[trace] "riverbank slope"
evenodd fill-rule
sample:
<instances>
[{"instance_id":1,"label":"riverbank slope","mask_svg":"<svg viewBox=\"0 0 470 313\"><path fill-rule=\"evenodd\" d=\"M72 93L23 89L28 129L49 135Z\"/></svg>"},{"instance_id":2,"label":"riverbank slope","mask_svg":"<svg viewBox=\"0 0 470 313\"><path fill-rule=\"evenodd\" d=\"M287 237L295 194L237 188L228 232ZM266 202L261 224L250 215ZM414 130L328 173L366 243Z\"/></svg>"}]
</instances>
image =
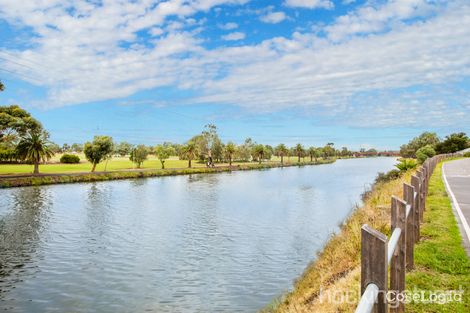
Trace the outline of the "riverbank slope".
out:
<instances>
[{"instance_id":1,"label":"riverbank slope","mask_svg":"<svg viewBox=\"0 0 470 313\"><path fill-rule=\"evenodd\" d=\"M365 223L385 234L390 236L390 202L392 194L402 198L402 183L410 181L411 171L399 178L389 182L376 184L366 197L363 206L357 209L343 224L340 231L329 240L314 262L309 266L295 284L294 289L281 300L273 303L264 311L273 312L354 312L360 295L360 227ZM440 163L433 175L430 184L424 223L422 227L422 237L415 249L415 269L407 274L407 289L432 290L457 290L462 286L466 293L463 298L463 302L442 306L419 304L414 303L406 307L408 312L468 312L469 306L468 290L470 290L470 263L463 248L455 219L442 180Z\"/></svg>"}]
</instances>

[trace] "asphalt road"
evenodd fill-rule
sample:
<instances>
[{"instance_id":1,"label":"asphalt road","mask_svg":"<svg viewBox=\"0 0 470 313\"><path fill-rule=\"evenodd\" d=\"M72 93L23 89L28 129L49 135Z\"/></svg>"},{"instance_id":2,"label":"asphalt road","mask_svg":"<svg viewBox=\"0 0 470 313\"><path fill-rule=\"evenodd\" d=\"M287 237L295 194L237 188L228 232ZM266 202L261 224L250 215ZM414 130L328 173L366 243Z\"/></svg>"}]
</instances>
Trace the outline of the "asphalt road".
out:
<instances>
[{"instance_id":1,"label":"asphalt road","mask_svg":"<svg viewBox=\"0 0 470 313\"><path fill-rule=\"evenodd\" d=\"M470 180L470 158L462 159L444 163L443 170L444 181L449 195L453 202L454 211L458 217L459 226L463 237L466 250L470 257Z\"/></svg>"}]
</instances>

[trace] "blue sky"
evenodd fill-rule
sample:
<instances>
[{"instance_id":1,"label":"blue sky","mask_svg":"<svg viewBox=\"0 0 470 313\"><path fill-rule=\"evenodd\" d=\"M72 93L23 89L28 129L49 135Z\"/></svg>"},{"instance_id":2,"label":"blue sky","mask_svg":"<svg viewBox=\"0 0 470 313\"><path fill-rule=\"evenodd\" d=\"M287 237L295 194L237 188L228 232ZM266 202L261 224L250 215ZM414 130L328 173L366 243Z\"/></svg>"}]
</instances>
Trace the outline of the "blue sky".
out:
<instances>
[{"instance_id":1,"label":"blue sky","mask_svg":"<svg viewBox=\"0 0 470 313\"><path fill-rule=\"evenodd\" d=\"M335 142L337 146L395 149L424 130L436 131L441 137L457 130L470 133L470 6L467 0L444 1L436 0L353 1L305 0L261 1L250 0L84 1L72 0L22 1L0 0L0 78L8 88L0 96L0 105L18 104L28 109L41 120L56 143L83 142L98 134L112 135L117 141L125 140L135 143L155 144L165 141L184 142L209 123L216 124L223 139L241 142L247 137L266 144L288 144L323 145L327 142Z\"/></svg>"}]
</instances>

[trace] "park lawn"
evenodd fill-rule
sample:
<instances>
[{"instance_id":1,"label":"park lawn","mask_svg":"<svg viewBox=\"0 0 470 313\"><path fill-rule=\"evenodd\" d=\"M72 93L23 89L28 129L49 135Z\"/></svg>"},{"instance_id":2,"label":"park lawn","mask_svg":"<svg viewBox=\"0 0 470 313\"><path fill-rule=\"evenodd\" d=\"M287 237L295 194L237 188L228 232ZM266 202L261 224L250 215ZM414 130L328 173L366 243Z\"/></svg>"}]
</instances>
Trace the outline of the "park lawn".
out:
<instances>
[{"instance_id":1,"label":"park lawn","mask_svg":"<svg viewBox=\"0 0 470 313\"><path fill-rule=\"evenodd\" d=\"M87 172L91 171L92 165L85 158L84 154L78 154L81 160L79 164L63 164L59 162L61 154L57 154L46 164L41 164L39 168L40 173L45 173L49 174L56 173L68 173ZM130 161L128 157L114 157L106 163L106 160L96 166L96 171L114 171L134 169L137 167ZM0 175L28 174L33 172L33 165L23 164L0 164ZM179 160L176 155L165 161L165 168L169 169L174 168L184 168L188 167L188 160ZM147 161L144 162L141 167L143 169L161 169L161 163L155 156L150 155ZM298 157L290 157L289 160L286 156L285 163L298 163ZM193 160L192 167L205 167L205 164ZM252 164L255 162L233 162L234 165ZM276 163L280 162L280 158L274 157L268 163ZM228 163L217 163L216 166L228 166ZM309 158L305 158L305 161L309 161Z\"/></svg>"},{"instance_id":2,"label":"park lawn","mask_svg":"<svg viewBox=\"0 0 470 313\"><path fill-rule=\"evenodd\" d=\"M415 247L415 269L406 275L406 289L411 290L423 290L428 291L445 290L464 290L463 301L444 304L435 304L413 303L406 306L407 312L470 312L470 261L463 247L461 236L442 177L442 163L436 167L429 185L429 190L424 217L424 222L421 227L421 240Z\"/></svg>"}]
</instances>

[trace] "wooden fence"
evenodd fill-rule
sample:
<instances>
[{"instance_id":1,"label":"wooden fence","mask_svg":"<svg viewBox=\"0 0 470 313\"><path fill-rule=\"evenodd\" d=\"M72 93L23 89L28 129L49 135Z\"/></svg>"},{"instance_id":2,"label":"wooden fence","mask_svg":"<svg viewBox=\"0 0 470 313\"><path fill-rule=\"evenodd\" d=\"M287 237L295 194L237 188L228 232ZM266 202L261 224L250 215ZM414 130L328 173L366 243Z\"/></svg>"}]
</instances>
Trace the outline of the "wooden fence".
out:
<instances>
[{"instance_id":1,"label":"wooden fence","mask_svg":"<svg viewBox=\"0 0 470 313\"><path fill-rule=\"evenodd\" d=\"M404 312L404 301L398 301L396 296L405 290L405 271L412 269L414 265L414 246L420 237L420 224L422 223L430 178L437 164L444 159L455 156L457 154L443 154L427 159L412 177L410 184L404 183L403 188L403 200L392 195L391 208L391 227L392 233L390 238L365 224L362 228L361 239L361 292L362 296L355 312L360 313L376 312L380 313L393 312Z\"/></svg>"}]
</instances>

